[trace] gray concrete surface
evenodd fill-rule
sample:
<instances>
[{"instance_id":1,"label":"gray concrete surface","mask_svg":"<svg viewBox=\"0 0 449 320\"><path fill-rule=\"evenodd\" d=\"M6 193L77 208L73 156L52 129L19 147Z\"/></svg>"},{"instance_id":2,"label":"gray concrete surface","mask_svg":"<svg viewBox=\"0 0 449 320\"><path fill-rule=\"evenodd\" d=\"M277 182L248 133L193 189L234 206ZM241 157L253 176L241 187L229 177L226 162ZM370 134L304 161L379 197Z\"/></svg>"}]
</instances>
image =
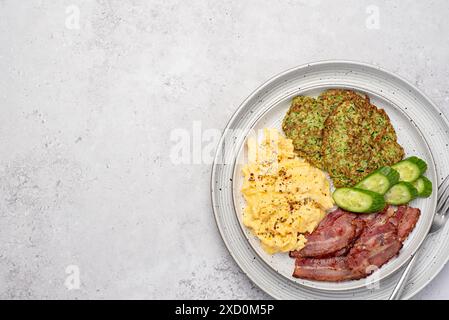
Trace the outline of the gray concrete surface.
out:
<instances>
[{"instance_id":1,"label":"gray concrete surface","mask_svg":"<svg viewBox=\"0 0 449 320\"><path fill-rule=\"evenodd\" d=\"M76 299L131 298L268 298L238 268L224 247L215 225L209 199L210 165L203 159L202 163L177 164L169 157L174 142L169 138L176 128L193 134L194 122L204 129L222 129L240 102L263 81L287 68L321 59L352 59L379 65L408 79L422 89L449 115L448 79L449 75L449 1L311 1L79 1L24 1L0 0L0 298ZM415 298L449 298L449 266Z\"/></svg>"}]
</instances>

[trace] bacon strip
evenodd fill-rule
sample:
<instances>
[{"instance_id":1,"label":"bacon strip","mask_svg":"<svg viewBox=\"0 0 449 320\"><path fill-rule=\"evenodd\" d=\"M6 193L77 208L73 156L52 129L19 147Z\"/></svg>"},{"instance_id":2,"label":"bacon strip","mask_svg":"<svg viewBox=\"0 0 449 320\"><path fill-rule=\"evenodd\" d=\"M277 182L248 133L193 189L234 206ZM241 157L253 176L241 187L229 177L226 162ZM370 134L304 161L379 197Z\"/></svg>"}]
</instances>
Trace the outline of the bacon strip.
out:
<instances>
[{"instance_id":1,"label":"bacon strip","mask_svg":"<svg viewBox=\"0 0 449 320\"><path fill-rule=\"evenodd\" d=\"M382 214L379 214L365 229L350 251L347 257L347 261L349 268L356 270L367 275L374 271L375 267L379 268L393 257L397 255L402 247L402 243L398 238L397 226L390 221L394 214L394 210L391 209Z\"/></svg>"},{"instance_id":2,"label":"bacon strip","mask_svg":"<svg viewBox=\"0 0 449 320\"><path fill-rule=\"evenodd\" d=\"M365 221L364 221L357 218L353 221L353 225L355 226L355 235L351 242L349 242L347 246L337 251L330 253L329 254L315 257L313 258L322 259L326 258L339 257L346 256L350 250L353 246L355 242L359 237L363 231L366 224Z\"/></svg>"},{"instance_id":3,"label":"bacon strip","mask_svg":"<svg viewBox=\"0 0 449 320\"><path fill-rule=\"evenodd\" d=\"M401 206L395 211L393 207L387 207L381 212L373 214L363 214L355 215L339 209L329 214L312 234L307 237L309 243L300 251L292 252L291 256L296 257L295 268L293 275L295 277L320 281L329 281L334 282L359 279L367 276L398 254L402 247L403 242L414 228L420 216L420 210L406 206Z\"/></svg>"},{"instance_id":4,"label":"bacon strip","mask_svg":"<svg viewBox=\"0 0 449 320\"><path fill-rule=\"evenodd\" d=\"M293 276L298 278L322 281L338 282L340 281L360 279L364 275L351 270L347 265L345 257L335 257L333 258L322 259L306 258L297 258L295 264L295 268Z\"/></svg>"},{"instance_id":5,"label":"bacon strip","mask_svg":"<svg viewBox=\"0 0 449 320\"><path fill-rule=\"evenodd\" d=\"M420 216L420 209L416 208L412 208L407 206L400 206L397 211L396 216L397 221L398 219L398 233L399 239L402 243L404 241L415 227L418 220Z\"/></svg>"},{"instance_id":6,"label":"bacon strip","mask_svg":"<svg viewBox=\"0 0 449 320\"><path fill-rule=\"evenodd\" d=\"M340 209L338 209L328 214L318 226L316 230L310 234L306 236L307 242L304 248L299 251L294 251L290 253L290 257L318 257L322 258L332 256L337 256L345 254L348 250L348 247L360 233L360 230L363 229L362 222L357 220L357 215Z\"/></svg>"}]
</instances>

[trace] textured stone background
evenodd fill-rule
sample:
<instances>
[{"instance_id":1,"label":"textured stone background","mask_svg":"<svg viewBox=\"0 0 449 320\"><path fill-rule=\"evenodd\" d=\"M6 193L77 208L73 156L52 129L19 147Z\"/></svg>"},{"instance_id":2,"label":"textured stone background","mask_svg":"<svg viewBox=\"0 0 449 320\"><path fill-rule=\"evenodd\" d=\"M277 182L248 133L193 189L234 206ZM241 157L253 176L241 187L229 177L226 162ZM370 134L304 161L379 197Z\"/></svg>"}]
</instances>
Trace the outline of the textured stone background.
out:
<instances>
[{"instance_id":1,"label":"textured stone background","mask_svg":"<svg viewBox=\"0 0 449 320\"><path fill-rule=\"evenodd\" d=\"M169 158L171 131L176 128L191 131L194 121L200 121L203 129L222 128L241 101L263 81L287 68L321 59L352 59L379 65L408 79L422 89L449 115L449 34L449 1L319 1L181 1L0 1L0 298L269 298L243 275L226 250L216 229L209 200L210 164L175 165ZM448 267L416 298L449 298L449 271ZM79 266L81 285L80 290L68 290L64 284L68 265ZM372 28L369 9L373 5L379 9L379 29ZM79 29L71 18L79 9Z\"/></svg>"}]
</instances>

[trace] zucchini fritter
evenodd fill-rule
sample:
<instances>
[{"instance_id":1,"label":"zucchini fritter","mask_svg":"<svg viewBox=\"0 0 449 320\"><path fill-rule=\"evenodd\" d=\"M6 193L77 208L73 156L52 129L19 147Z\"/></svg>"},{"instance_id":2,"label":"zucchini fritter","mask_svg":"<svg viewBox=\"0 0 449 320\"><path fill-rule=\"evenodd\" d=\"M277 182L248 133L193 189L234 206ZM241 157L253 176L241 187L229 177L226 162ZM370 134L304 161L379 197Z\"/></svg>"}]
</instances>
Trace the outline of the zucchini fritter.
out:
<instances>
[{"instance_id":1,"label":"zucchini fritter","mask_svg":"<svg viewBox=\"0 0 449 320\"><path fill-rule=\"evenodd\" d=\"M341 89L330 89L323 92L317 99L305 96L298 96L293 98L291 106L284 119L282 127L287 137L292 140L297 154L310 162L317 167L323 169L322 156L322 142L324 123L332 111L340 104L345 101L358 101L361 103L369 103L369 98L349 90Z\"/></svg>"},{"instance_id":2,"label":"zucchini fritter","mask_svg":"<svg viewBox=\"0 0 449 320\"><path fill-rule=\"evenodd\" d=\"M341 103L345 101L354 101L362 103L370 103L369 97L367 95L363 95L350 90L342 89L329 89L320 94L318 98L321 103L331 105L332 110Z\"/></svg>"},{"instance_id":3,"label":"zucchini fritter","mask_svg":"<svg viewBox=\"0 0 449 320\"><path fill-rule=\"evenodd\" d=\"M358 182L365 176L379 167L388 166L402 159L404 155L403 149L397 142L396 134L385 111L374 106L369 103L361 103L361 101L345 101L335 108L325 122L325 130L323 130L323 141L322 145L324 166L331 176L336 187L352 186Z\"/></svg>"},{"instance_id":4,"label":"zucchini fritter","mask_svg":"<svg viewBox=\"0 0 449 320\"><path fill-rule=\"evenodd\" d=\"M288 139L292 139L296 153L310 162L318 168L322 168L321 160L322 160L321 148L322 144L322 132L324 123L331 111L330 109L320 103L315 98L303 96L298 96L293 98L291 106L283 121L282 127Z\"/></svg>"},{"instance_id":5,"label":"zucchini fritter","mask_svg":"<svg viewBox=\"0 0 449 320\"><path fill-rule=\"evenodd\" d=\"M298 96L293 99L291 106L284 119L282 127L288 139L292 139L296 153L317 167L328 171L333 180L336 187L351 186L358 182L369 173L382 166L390 165L402 159L404 155L403 149L397 142L396 134L388 116L384 111L371 104L368 96L344 89L331 89L325 91L317 98Z\"/></svg>"}]
</instances>

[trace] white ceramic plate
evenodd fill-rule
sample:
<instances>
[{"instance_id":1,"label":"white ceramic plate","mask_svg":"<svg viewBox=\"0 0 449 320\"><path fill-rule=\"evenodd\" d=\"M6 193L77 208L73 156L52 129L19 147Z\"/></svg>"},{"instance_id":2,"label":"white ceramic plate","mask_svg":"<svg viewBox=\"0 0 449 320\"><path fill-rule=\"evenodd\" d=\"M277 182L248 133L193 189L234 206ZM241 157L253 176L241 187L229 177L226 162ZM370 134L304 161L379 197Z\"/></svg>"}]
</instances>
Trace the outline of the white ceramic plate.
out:
<instances>
[{"instance_id":1,"label":"white ceramic plate","mask_svg":"<svg viewBox=\"0 0 449 320\"><path fill-rule=\"evenodd\" d=\"M315 95L328 88L341 87L368 93L373 103L380 108L384 108L390 117L398 135L398 139L408 155L416 155L426 160L429 165L426 175L437 185L439 180L443 175L437 178L436 166L447 159L447 148L442 148L447 141L447 123L435 106L416 89L408 83L382 70L363 64L342 61L314 63L287 71L273 78L257 89L240 107L229 123L219 146L212 176L212 198L217 223L223 238L235 260L254 282L274 297L281 298L312 298L317 297L334 298L363 297L371 293L371 298L388 297L388 288L393 286L395 275L390 276L401 267L415 251L423 240L431 224L436 201L436 191L431 198L415 200L412 206L419 207L422 211L422 215L415 229L404 244L399 256L389 262L367 279L337 283L319 282L296 279L291 276L294 266L294 260L285 255L268 255L261 248L258 241L241 223L241 209L245 206L240 191L242 180L240 169L244 162L243 153L247 133L252 129L260 129L264 127L279 127L293 97L298 94ZM444 257L442 264L447 260L447 252Z\"/></svg>"}]
</instances>

